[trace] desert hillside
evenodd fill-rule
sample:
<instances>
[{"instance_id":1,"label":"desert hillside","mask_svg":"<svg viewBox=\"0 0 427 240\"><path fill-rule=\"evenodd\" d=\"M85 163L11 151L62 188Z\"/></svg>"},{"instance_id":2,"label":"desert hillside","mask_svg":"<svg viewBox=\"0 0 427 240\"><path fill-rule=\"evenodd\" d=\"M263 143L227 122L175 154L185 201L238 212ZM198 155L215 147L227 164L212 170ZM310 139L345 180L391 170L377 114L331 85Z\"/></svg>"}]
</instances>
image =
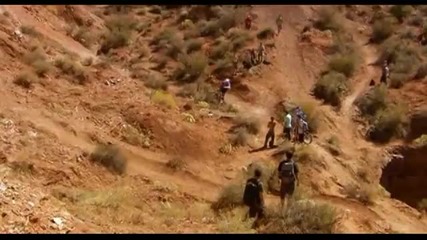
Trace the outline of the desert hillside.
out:
<instances>
[{"instance_id":1,"label":"desert hillside","mask_svg":"<svg viewBox=\"0 0 427 240\"><path fill-rule=\"evenodd\" d=\"M266 5L42 5L0 5L0 70L1 74L0 129L0 233L197 233L427 233L427 163L427 46L427 5L270 6ZM266 204L266 217L257 228L252 228L252 221L245 219L247 208L242 205L244 183L256 167L262 170ZM300 170L300 183L286 210L279 211L277 166L285 151L293 151ZM306 114L313 141L309 144L294 144L281 139L284 111L300 105ZM261 149L271 115L277 118L276 137L277 149ZM232 86L223 103L219 103L218 90L221 80L230 77ZM266 48L265 61L251 63L250 50L258 48L261 42ZM390 74L387 84L380 82L383 61L388 60ZM277 32L276 17L283 15L283 30ZM253 20L251 28L245 28L245 19L249 14Z\"/></svg>"}]
</instances>

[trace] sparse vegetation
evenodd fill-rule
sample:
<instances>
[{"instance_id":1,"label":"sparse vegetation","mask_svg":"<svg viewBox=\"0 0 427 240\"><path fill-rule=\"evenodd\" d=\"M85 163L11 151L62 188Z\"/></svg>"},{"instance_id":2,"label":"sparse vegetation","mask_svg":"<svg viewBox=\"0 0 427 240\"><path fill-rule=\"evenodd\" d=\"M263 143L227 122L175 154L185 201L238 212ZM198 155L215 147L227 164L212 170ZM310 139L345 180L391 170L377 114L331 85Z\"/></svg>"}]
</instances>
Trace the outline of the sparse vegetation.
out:
<instances>
[{"instance_id":1,"label":"sparse vegetation","mask_svg":"<svg viewBox=\"0 0 427 240\"><path fill-rule=\"evenodd\" d=\"M120 151L119 148L113 145L99 145L95 150L90 156L91 161L95 162L102 165L106 167L112 171L119 174L124 174L126 170L127 164L127 160L124 156Z\"/></svg>"},{"instance_id":2,"label":"sparse vegetation","mask_svg":"<svg viewBox=\"0 0 427 240\"><path fill-rule=\"evenodd\" d=\"M335 156L337 156L341 154L340 143L338 138L334 135L327 139L327 148L330 153Z\"/></svg>"},{"instance_id":3,"label":"sparse vegetation","mask_svg":"<svg viewBox=\"0 0 427 240\"><path fill-rule=\"evenodd\" d=\"M181 55L180 59L180 63L181 65L176 71L175 75L175 79L181 82L185 83L189 83L197 81L205 72L208 64L208 61L206 57L203 53L199 52L188 55Z\"/></svg>"},{"instance_id":4,"label":"sparse vegetation","mask_svg":"<svg viewBox=\"0 0 427 240\"><path fill-rule=\"evenodd\" d=\"M333 72L329 72L321 77L316 83L313 90L314 95L318 98L323 100L328 103L334 106L340 106L342 97L347 90L347 80L345 75L341 73Z\"/></svg>"},{"instance_id":5,"label":"sparse vegetation","mask_svg":"<svg viewBox=\"0 0 427 240\"><path fill-rule=\"evenodd\" d=\"M393 137L398 136L396 137L401 137L405 135L405 129L407 122L405 110L402 106L395 105L391 105L384 110L379 111L375 116L372 122L373 123L369 133L369 138L374 141L379 142L386 142L390 141Z\"/></svg>"},{"instance_id":6,"label":"sparse vegetation","mask_svg":"<svg viewBox=\"0 0 427 240\"><path fill-rule=\"evenodd\" d=\"M175 171L181 171L185 169L187 165L187 164L183 158L176 157L169 160L166 164L167 167Z\"/></svg>"},{"instance_id":7,"label":"sparse vegetation","mask_svg":"<svg viewBox=\"0 0 427 240\"><path fill-rule=\"evenodd\" d=\"M350 55L346 54L348 55L337 55L333 57L332 58L329 63L329 71L333 71L344 74L346 77L350 77L354 73L356 66L356 59L354 56Z\"/></svg>"},{"instance_id":8,"label":"sparse vegetation","mask_svg":"<svg viewBox=\"0 0 427 240\"><path fill-rule=\"evenodd\" d=\"M289 201L289 206L286 210L272 209L268 209L266 217L267 224L262 232L265 233L333 233L333 228L336 218L336 211L330 205L321 203L311 200L303 200L295 201Z\"/></svg>"},{"instance_id":9,"label":"sparse vegetation","mask_svg":"<svg viewBox=\"0 0 427 240\"><path fill-rule=\"evenodd\" d=\"M426 212L427 210L427 199L422 199L418 204L417 206L420 211Z\"/></svg>"},{"instance_id":10,"label":"sparse vegetation","mask_svg":"<svg viewBox=\"0 0 427 240\"><path fill-rule=\"evenodd\" d=\"M422 135L418 138L414 140L414 144L419 147L426 146L427 146L427 134L424 134Z\"/></svg>"},{"instance_id":11,"label":"sparse vegetation","mask_svg":"<svg viewBox=\"0 0 427 240\"><path fill-rule=\"evenodd\" d=\"M274 37L275 33L275 32L271 27L267 27L267 28L260 30L257 34L257 38L262 40Z\"/></svg>"},{"instance_id":12,"label":"sparse vegetation","mask_svg":"<svg viewBox=\"0 0 427 240\"><path fill-rule=\"evenodd\" d=\"M372 34L371 38L373 42L377 43L381 43L392 35L394 31L393 24L389 21L385 19L381 19L383 20L377 20L374 24L372 28Z\"/></svg>"},{"instance_id":13,"label":"sparse vegetation","mask_svg":"<svg viewBox=\"0 0 427 240\"><path fill-rule=\"evenodd\" d=\"M385 109L387 106L387 87L383 85L378 85L380 86L376 86L372 89L366 94L360 97L356 102L356 103L360 110L362 114L362 115L370 117L375 116L376 113L381 110Z\"/></svg>"},{"instance_id":14,"label":"sparse vegetation","mask_svg":"<svg viewBox=\"0 0 427 240\"><path fill-rule=\"evenodd\" d=\"M242 127L240 127L235 130L233 134L230 138L231 145L234 146L246 146L248 142L249 138L249 134L247 129Z\"/></svg>"},{"instance_id":15,"label":"sparse vegetation","mask_svg":"<svg viewBox=\"0 0 427 240\"><path fill-rule=\"evenodd\" d=\"M400 22L404 22L402 21L412 13L413 9L411 5L394 5L390 8L390 13Z\"/></svg>"},{"instance_id":16,"label":"sparse vegetation","mask_svg":"<svg viewBox=\"0 0 427 240\"><path fill-rule=\"evenodd\" d=\"M376 186L374 186L370 184L366 184L365 183L360 186L361 187L356 186L358 185L350 184L345 187L345 190L348 196L349 197L357 200L363 204L367 205L371 205L375 203L375 201L379 195L379 191Z\"/></svg>"},{"instance_id":17,"label":"sparse vegetation","mask_svg":"<svg viewBox=\"0 0 427 240\"><path fill-rule=\"evenodd\" d=\"M155 74L150 74L144 78L144 85L148 87L156 90L160 90L167 91L168 87L167 81L163 78L163 76Z\"/></svg>"},{"instance_id":18,"label":"sparse vegetation","mask_svg":"<svg viewBox=\"0 0 427 240\"><path fill-rule=\"evenodd\" d=\"M20 28L21 32L24 34L29 35L35 37L39 36L39 32L36 30L34 26L26 25L22 25Z\"/></svg>"},{"instance_id":19,"label":"sparse vegetation","mask_svg":"<svg viewBox=\"0 0 427 240\"><path fill-rule=\"evenodd\" d=\"M222 189L219 196L215 202L211 205L212 210L217 213L224 211L230 210L239 206L243 206L243 196L244 186L241 184L232 183Z\"/></svg>"},{"instance_id":20,"label":"sparse vegetation","mask_svg":"<svg viewBox=\"0 0 427 240\"><path fill-rule=\"evenodd\" d=\"M65 74L72 76L72 82L75 82L79 84L84 84L88 81L88 77L86 72L84 68L79 62L75 61L74 61L69 57L68 56L63 58L55 60L55 66L57 67Z\"/></svg>"},{"instance_id":21,"label":"sparse vegetation","mask_svg":"<svg viewBox=\"0 0 427 240\"><path fill-rule=\"evenodd\" d=\"M106 25L108 29L101 44L101 52L105 54L109 52L110 49L114 49L122 47L128 45L132 35L132 31L136 28L137 22L132 18L126 15L117 15L106 21Z\"/></svg>"},{"instance_id":22,"label":"sparse vegetation","mask_svg":"<svg viewBox=\"0 0 427 240\"><path fill-rule=\"evenodd\" d=\"M325 30L338 31L342 29L342 27L339 23L339 21L337 18L337 11L332 8L334 7L323 7L319 12L319 17L315 23L314 26L319 29L323 31Z\"/></svg>"},{"instance_id":23,"label":"sparse vegetation","mask_svg":"<svg viewBox=\"0 0 427 240\"><path fill-rule=\"evenodd\" d=\"M15 84L24 88L29 89L32 87L33 83L34 83L37 81L37 77L33 74L29 72L23 72L25 73L21 73L15 77L14 82Z\"/></svg>"},{"instance_id":24,"label":"sparse vegetation","mask_svg":"<svg viewBox=\"0 0 427 240\"><path fill-rule=\"evenodd\" d=\"M162 105L167 107L171 109L173 109L177 107L176 103L172 95L166 92L160 90L156 90L153 94L151 98L151 99L154 103Z\"/></svg>"},{"instance_id":25,"label":"sparse vegetation","mask_svg":"<svg viewBox=\"0 0 427 240\"><path fill-rule=\"evenodd\" d=\"M203 45L203 40L199 39L190 39L192 40L188 40L186 46L186 50L187 54L191 54L192 52L199 51Z\"/></svg>"},{"instance_id":26,"label":"sparse vegetation","mask_svg":"<svg viewBox=\"0 0 427 240\"><path fill-rule=\"evenodd\" d=\"M415 76L413 77L416 79L424 79L427 75L427 63L424 63L419 66Z\"/></svg>"},{"instance_id":27,"label":"sparse vegetation","mask_svg":"<svg viewBox=\"0 0 427 240\"><path fill-rule=\"evenodd\" d=\"M246 129L249 134L251 134L255 135L259 133L261 128L261 125L259 119L255 118L257 117L246 115L239 115L236 119L236 127L241 127Z\"/></svg>"}]
</instances>

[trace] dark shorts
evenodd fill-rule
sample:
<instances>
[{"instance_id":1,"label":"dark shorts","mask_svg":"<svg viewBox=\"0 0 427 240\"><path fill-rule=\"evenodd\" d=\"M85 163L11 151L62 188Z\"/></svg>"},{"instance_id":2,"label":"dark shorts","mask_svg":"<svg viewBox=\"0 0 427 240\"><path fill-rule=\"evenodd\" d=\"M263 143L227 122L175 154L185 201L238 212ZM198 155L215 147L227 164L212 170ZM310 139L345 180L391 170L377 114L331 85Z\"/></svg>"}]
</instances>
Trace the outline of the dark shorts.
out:
<instances>
[{"instance_id":1,"label":"dark shorts","mask_svg":"<svg viewBox=\"0 0 427 240\"><path fill-rule=\"evenodd\" d=\"M292 129L291 128L287 128L285 127L283 131L283 132L285 136L285 138L288 138L286 139L291 140L291 131Z\"/></svg>"},{"instance_id":2,"label":"dark shorts","mask_svg":"<svg viewBox=\"0 0 427 240\"><path fill-rule=\"evenodd\" d=\"M295 181L285 182L287 181L281 181L280 194L280 198L283 199L288 195L288 196L292 196L295 190Z\"/></svg>"},{"instance_id":3,"label":"dark shorts","mask_svg":"<svg viewBox=\"0 0 427 240\"><path fill-rule=\"evenodd\" d=\"M262 218L264 215L264 210L262 206L254 205L255 206L250 206L249 209L249 217L252 218Z\"/></svg>"},{"instance_id":4,"label":"dark shorts","mask_svg":"<svg viewBox=\"0 0 427 240\"><path fill-rule=\"evenodd\" d=\"M230 89L225 88L221 88L220 90L223 95L227 94L225 93Z\"/></svg>"}]
</instances>

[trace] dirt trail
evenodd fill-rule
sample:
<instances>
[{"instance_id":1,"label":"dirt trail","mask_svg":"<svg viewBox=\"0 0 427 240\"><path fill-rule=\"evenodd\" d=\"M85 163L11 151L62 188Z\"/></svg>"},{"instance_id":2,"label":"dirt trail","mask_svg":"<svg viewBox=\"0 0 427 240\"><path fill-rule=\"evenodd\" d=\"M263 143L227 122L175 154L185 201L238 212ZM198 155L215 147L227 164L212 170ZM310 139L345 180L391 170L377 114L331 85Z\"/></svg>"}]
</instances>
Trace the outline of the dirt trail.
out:
<instances>
[{"instance_id":1,"label":"dirt trail","mask_svg":"<svg viewBox=\"0 0 427 240\"><path fill-rule=\"evenodd\" d=\"M185 173L171 173L160 160L153 158L156 154L149 154L137 148L133 148L123 143L118 143L124 154L128 156L128 174L135 175L144 175L150 178L164 182L170 183L179 187L179 189L189 194L206 200L211 201L215 198L219 188L217 184L191 174ZM41 111L19 107L11 109L16 113L18 113L23 120L33 123L36 127L53 134L62 142L79 148L88 152L92 152L96 146L84 139L79 137L72 133L66 130L56 122L42 115ZM106 139L116 144L116 141L107 137ZM169 158L163 157L164 160Z\"/></svg>"},{"instance_id":2,"label":"dirt trail","mask_svg":"<svg viewBox=\"0 0 427 240\"><path fill-rule=\"evenodd\" d=\"M67 37L60 33L50 28L49 26L42 23L36 19L30 14L26 10L24 5L3 5L3 8L9 12L14 20L18 22L19 26L27 25L30 26L34 26L34 28L44 36L50 39L63 46L68 50L78 55L82 58L92 57L93 59L97 59L96 55L83 46L79 43L68 37Z\"/></svg>"}]
</instances>

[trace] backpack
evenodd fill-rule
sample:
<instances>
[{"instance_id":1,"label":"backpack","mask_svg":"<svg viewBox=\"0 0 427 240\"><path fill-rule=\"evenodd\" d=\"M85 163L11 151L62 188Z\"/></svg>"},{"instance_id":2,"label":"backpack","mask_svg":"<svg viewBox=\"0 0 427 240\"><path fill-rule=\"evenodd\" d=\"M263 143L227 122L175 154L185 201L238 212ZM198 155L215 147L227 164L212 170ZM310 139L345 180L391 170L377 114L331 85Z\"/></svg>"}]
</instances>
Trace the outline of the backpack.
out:
<instances>
[{"instance_id":1,"label":"backpack","mask_svg":"<svg viewBox=\"0 0 427 240\"><path fill-rule=\"evenodd\" d=\"M257 201L259 196L259 181L253 177L246 182L246 184L243 196L243 202L246 206L250 206L254 205Z\"/></svg>"},{"instance_id":2,"label":"backpack","mask_svg":"<svg viewBox=\"0 0 427 240\"><path fill-rule=\"evenodd\" d=\"M292 181L295 179L294 166L294 161L292 160L290 161L283 162L283 163L280 170L280 175L281 179L284 179Z\"/></svg>"}]
</instances>

